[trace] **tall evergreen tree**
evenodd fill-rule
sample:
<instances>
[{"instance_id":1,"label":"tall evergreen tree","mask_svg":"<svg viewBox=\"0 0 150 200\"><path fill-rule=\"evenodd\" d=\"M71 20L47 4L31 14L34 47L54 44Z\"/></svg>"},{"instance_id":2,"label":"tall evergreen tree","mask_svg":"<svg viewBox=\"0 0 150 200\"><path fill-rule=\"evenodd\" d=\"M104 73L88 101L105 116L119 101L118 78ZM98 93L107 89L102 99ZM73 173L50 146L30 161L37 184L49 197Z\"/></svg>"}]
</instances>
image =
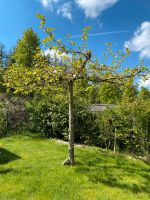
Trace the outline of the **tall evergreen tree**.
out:
<instances>
[{"instance_id":1,"label":"tall evergreen tree","mask_svg":"<svg viewBox=\"0 0 150 200\"><path fill-rule=\"evenodd\" d=\"M38 50L40 46L40 41L37 35L33 30L32 28L28 28L23 34L22 38L19 40L18 40L13 57L14 60L17 65L17 66L32 67L34 63L34 57Z\"/></svg>"},{"instance_id":2,"label":"tall evergreen tree","mask_svg":"<svg viewBox=\"0 0 150 200\"><path fill-rule=\"evenodd\" d=\"M3 85L3 77L4 67L6 67L6 55L5 48L4 44L0 43L0 93L4 92L5 90L5 89Z\"/></svg>"},{"instance_id":3,"label":"tall evergreen tree","mask_svg":"<svg viewBox=\"0 0 150 200\"><path fill-rule=\"evenodd\" d=\"M5 65L6 55L5 51L5 47L1 42L0 44L0 67L4 67Z\"/></svg>"}]
</instances>

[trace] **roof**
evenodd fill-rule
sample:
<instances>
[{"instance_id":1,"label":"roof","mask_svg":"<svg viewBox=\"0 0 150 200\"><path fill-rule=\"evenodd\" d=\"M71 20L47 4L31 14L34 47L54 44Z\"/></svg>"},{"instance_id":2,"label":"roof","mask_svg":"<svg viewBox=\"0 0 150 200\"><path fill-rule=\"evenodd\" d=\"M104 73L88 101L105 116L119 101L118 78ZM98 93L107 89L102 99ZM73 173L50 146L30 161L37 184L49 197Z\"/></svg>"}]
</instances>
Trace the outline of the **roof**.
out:
<instances>
[{"instance_id":1,"label":"roof","mask_svg":"<svg viewBox=\"0 0 150 200\"><path fill-rule=\"evenodd\" d=\"M111 109L117 105L111 104L93 104L89 106L89 110L92 112L101 112L107 109Z\"/></svg>"}]
</instances>

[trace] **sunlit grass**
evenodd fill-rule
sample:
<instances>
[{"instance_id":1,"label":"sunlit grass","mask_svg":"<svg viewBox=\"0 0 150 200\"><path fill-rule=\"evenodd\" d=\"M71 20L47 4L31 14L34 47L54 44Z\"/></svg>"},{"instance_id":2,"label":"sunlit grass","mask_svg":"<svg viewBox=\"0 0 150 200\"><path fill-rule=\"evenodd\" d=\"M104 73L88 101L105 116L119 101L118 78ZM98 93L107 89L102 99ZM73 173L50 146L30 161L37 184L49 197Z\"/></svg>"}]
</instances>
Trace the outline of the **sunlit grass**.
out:
<instances>
[{"instance_id":1,"label":"sunlit grass","mask_svg":"<svg viewBox=\"0 0 150 200\"><path fill-rule=\"evenodd\" d=\"M29 199L42 200L107 200L146 200L150 199L150 169L148 165L141 161L130 158L130 159L126 156L103 151L97 148L90 148L76 147L75 154L76 152L76 166L73 167L63 166L62 163L66 158L67 152L67 145L61 144L51 140L37 139L27 136L12 136L0 140L0 149L1 152L0 157L0 199L2 200L6 199L11 200L25 200Z\"/></svg>"}]
</instances>

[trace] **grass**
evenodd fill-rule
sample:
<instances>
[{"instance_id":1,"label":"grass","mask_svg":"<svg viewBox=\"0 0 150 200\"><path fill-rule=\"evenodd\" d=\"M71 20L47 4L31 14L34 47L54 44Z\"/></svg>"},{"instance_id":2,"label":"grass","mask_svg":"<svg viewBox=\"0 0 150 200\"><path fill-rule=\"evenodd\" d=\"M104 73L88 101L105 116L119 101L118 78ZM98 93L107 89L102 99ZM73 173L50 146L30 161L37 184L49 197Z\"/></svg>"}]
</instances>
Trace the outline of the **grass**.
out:
<instances>
[{"instance_id":1,"label":"grass","mask_svg":"<svg viewBox=\"0 0 150 200\"><path fill-rule=\"evenodd\" d=\"M77 147L75 148L77 165L72 167L62 165L62 161L66 160L67 150L67 145L58 143L53 140L37 139L27 136L11 136L0 140L0 199L3 200L76 200L146 200L150 199L150 169L148 165L143 162L126 156L103 151L101 149L89 147L90 148Z\"/></svg>"}]
</instances>

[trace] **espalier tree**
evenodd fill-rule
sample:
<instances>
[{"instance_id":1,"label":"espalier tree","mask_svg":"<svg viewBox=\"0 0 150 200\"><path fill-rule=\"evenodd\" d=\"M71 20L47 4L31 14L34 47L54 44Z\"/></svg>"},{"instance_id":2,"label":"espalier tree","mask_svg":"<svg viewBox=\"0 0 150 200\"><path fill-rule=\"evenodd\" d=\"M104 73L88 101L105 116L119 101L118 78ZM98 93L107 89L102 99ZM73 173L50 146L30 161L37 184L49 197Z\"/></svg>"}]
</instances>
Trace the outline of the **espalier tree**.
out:
<instances>
[{"instance_id":1,"label":"espalier tree","mask_svg":"<svg viewBox=\"0 0 150 200\"><path fill-rule=\"evenodd\" d=\"M43 15L38 14L37 17L40 18L40 28L44 29L44 32L48 35L43 41L49 51L49 56L45 56L45 52L39 50L35 57L36 63L32 68L19 67L15 66L9 67L7 71L4 76L5 84L9 89L14 91L17 93L22 93L27 94L39 91L44 92L49 90L53 87L58 87L60 83L68 86L69 121L69 151L67 160L64 161L64 164L73 165L75 164L74 157L74 97L73 93L74 89L74 83L79 80L84 80L88 81L91 85L96 82L107 82L113 84L123 84L129 79L139 75L145 70L145 66L139 65L138 67L125 69L121 67L121 63L130 52L126 48L126 52L122 54L119 50L115 55L111 49L111 44L108 45L107 53L105 55L106 57L111 56L112 58L112 65L108 65L102 64L93 56L91 51L87 49L87 45L88 33L89 27L84 29L81 37L83 42L83 46L78 46L73 40L72 42L68 35L68 45L64 44L61 40L57 40L54 34L54 28L48 28L46 25L46 21Z\"/></svg>"}]
</instances>

